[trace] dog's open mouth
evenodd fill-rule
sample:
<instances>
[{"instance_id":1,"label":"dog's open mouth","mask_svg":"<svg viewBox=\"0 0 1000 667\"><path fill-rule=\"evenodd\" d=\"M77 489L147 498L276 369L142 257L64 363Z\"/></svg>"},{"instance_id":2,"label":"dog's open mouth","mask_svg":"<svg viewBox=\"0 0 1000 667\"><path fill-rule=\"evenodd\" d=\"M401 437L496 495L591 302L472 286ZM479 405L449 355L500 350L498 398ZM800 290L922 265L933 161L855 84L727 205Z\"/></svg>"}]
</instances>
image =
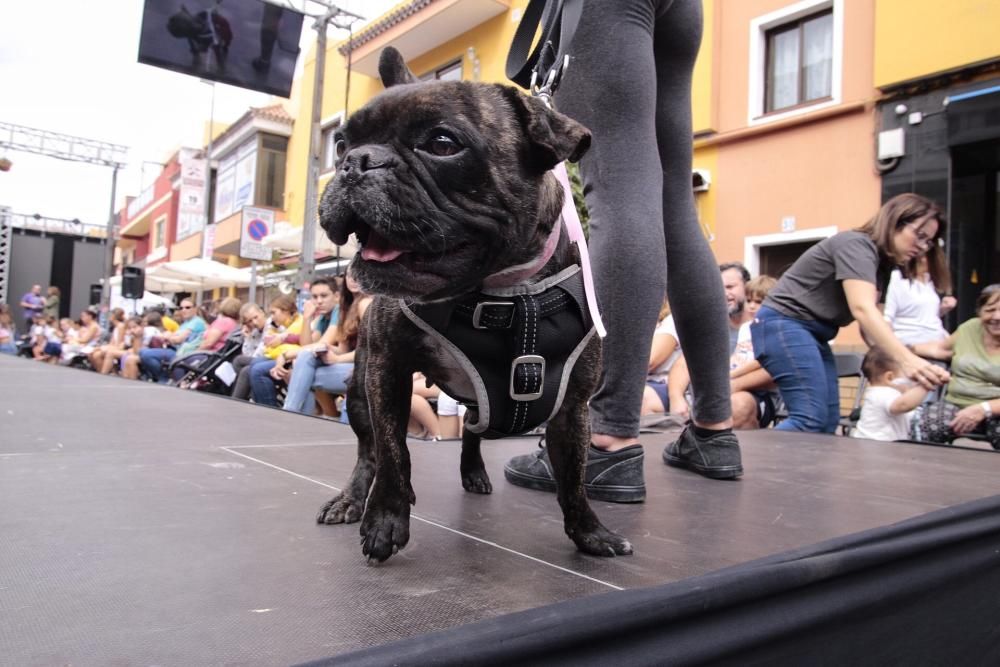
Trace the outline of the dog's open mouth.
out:
<instances>
[{"instance_id":1,"label":"dog's open mouth","mask_svg":"<svg viewBox=\"0 0 1000 667\"><path fill-rule=\"evenodd\" d=\"M366 224L360 222L355 232L361 245L361 255L363 260L379 262L392 262L409 251L397 246Z\"/></svg>"}]
</instances>

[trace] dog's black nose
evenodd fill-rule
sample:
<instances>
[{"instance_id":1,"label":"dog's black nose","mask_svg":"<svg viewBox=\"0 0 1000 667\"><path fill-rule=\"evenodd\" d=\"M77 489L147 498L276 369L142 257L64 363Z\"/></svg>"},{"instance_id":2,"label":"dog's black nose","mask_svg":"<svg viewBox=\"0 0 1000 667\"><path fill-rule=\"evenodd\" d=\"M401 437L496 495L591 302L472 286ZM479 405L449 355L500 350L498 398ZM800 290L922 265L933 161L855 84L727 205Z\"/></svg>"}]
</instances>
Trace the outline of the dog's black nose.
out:
<instances>
[{"instance_id":1,"label":"dog's black nose","mask_svg":"<svg viewBox=\"0 0 1000 667\"><path fill-rule=\"evenodd\" d=\"M363 146L351 150L345 155L341 170L349 173L353 172L357 173L389 167L392 163L392 155L389 150L379 146Z\"/></svg>"}]
</instances>

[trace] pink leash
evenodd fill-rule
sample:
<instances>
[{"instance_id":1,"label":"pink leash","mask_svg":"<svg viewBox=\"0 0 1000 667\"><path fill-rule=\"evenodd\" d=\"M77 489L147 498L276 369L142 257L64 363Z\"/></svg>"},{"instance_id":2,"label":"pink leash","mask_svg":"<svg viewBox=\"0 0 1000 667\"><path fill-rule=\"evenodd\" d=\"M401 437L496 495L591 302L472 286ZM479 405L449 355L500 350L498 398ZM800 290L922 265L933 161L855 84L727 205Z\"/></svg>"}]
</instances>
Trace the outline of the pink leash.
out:
<instances>
[{"instance_id":1,"label":"pink leash","mask_svg":"<svg viewBox=\"0 0 1000 667\"><path fill-rule=\"evenodd\" d=\"M564 161L555 167L554 172L564 190L564 203L562 211L562 218L567 230L569 240L577 244L580 255L587 305L597 333L600 338L606 337L607 333L600 314L596 298L596 293L587 245L581 222L574 204L573 196Z\"/></svg>"}]
</instances>

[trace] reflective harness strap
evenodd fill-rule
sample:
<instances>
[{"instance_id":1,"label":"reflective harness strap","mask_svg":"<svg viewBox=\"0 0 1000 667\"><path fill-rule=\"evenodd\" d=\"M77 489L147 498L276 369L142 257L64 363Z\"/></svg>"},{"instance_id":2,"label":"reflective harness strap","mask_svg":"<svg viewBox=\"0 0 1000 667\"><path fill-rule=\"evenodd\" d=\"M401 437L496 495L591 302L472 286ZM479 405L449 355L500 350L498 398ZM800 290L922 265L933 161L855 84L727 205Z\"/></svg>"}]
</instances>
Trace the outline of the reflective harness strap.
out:
<instances>
[{"instance_id":1,"label":"reflective harness strap","mask_svg":"<svg viewBox=\"0 0 1000 667\"><path fill-rule=\"evenodd\" d=\"M594 331L586 309L582 277L578 265L535 284L515 286L506 290L487 290L464 297L458 303L400 304L407 317L439 343L441 348L450 354L467 376L476 396L463 396L442 383L442 390L472 408L466 427L486 438L494 438L526 432L547 421L561 406L570 372Z\"/></svg>"}]
</instances>

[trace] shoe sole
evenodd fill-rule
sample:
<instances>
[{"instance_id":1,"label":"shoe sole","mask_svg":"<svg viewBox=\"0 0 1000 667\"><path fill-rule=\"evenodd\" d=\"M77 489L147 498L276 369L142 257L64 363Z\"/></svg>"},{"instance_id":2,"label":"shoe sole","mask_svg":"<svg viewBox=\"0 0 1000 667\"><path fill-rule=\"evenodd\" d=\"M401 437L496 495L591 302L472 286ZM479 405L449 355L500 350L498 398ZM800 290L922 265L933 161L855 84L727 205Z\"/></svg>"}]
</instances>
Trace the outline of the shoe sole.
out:
<instances>
[{"instance_id":1,"label":"shoe sole","mask_svg":"<svg viewBox=\"0 0 1000 667\"><path fill-rule=\"evenodd\" d=\"M663 459L667 465L691 470L708 478L715 479L733 479L743 475L743 468L741 464L733 466L717 466L711 467L698 464L679 457L674 456L665 451L663 451Z\"/></svg>"},{"instance_id":2,"label":"shoe sole","mask_svg":"<svg viewBox=\"0 0 1000 667\"><path fill-rule=\"evenodd\" d=\"M588 499L599 501L618 503L638 503L644 501L646 494L645 486L638 487L632 486L623 487L619 486L594 485L584 484L585 493ZM509 468L505 466L504 473L506 480L515 486L554 493L556 492L556 484L551 478L529 475Z\"/></svg>"}]
</instances>

